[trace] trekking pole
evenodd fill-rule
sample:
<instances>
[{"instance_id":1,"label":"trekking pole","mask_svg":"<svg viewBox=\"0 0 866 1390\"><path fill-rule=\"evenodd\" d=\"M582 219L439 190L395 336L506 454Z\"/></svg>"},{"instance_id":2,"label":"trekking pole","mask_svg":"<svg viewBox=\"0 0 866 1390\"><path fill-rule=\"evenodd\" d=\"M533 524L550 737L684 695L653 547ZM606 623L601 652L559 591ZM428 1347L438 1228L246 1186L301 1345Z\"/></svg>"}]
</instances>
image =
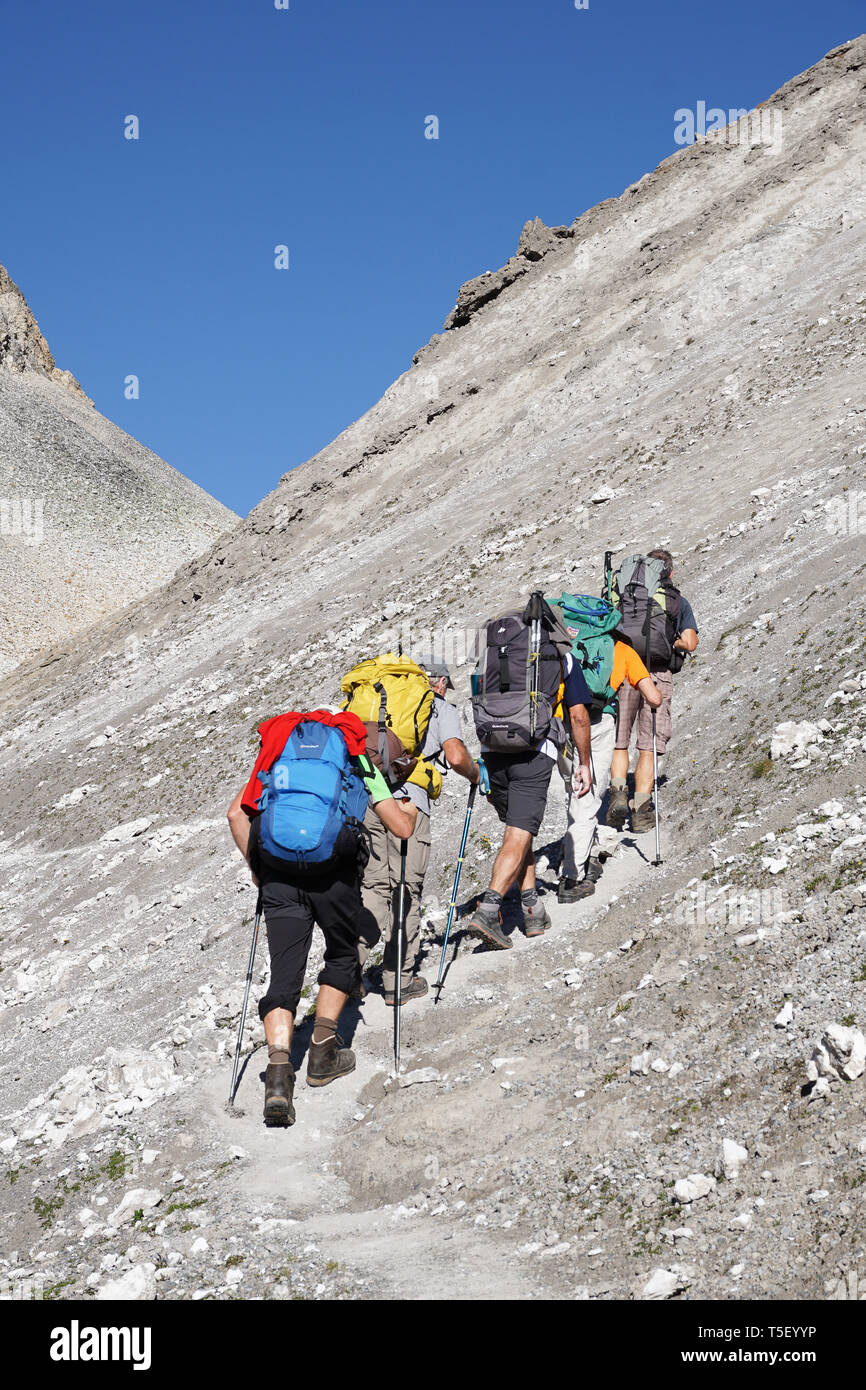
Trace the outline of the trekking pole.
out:
<instances>
[{"instance_id":1,"label":"trekking pole","mask_svg":"<svg viewBox=\"0 0 866 1390\"><path fill-rule=\"evenodd\" d=\"M652 710L653 760L653 797L655 813L655 834L656 856L654 862L656 866L661 865L658 799L658 769L656 723L656 709Z\"/></svg>"},{"instance_id":2,"label":"trekking pole","mask_svg":"<svg viewBox=\"0 0 866 1390\"><path fill-rule=\"evenodd\" d=\"M531 594L524 617L524 621L529 621L530 629L531 663L532 669L529 720L530 740L534 739L537 719L538 675L538 667L540 658L541 628L543 596L539 590Z\"/></svg>"},{"instance_id":3,"label":"trekking pole","mask_svg":"<svg viewBox=\"0 0 866 1390\"><path fill-rule=\"evenodd\" d=\"M401 860L396 941L397 951L395 985L395 1029L394 1042L395 1074L399 1074L400 1064L401 1016L401 993L403 954L406 864L407 860L407 842L404 838L401 842Z\"/></svg>"},{"instance_id":4,"label":"trekking pole","mask_svg":"<svg viewBox=\"0 0 866 1390\"><path fill-rule=\"evenodd\" d=\"M603 595L610 604L612 593L612 551L606 551L604 554L604 590Z\"/></svg>"},{"instance_id":5,"label":"trekking pole","mask_svg":"<svg viewBox=\"0 0 866 1390\"><path fill-rule=\"evenodd\" d=\"M438 976L434 988L437 992L434 1002L438 1003L443 985L443 974L447 949L451 927L457 903L458 889L464 857L471 817L478 784L473 784L470 788L467 808L462 837L457 862L454 882L449 909L440 961Z\"/></svg>"},{"instance_id":6,"label":"trekking pole","mask_svg":"<svg viewBox=\"0 0 866 1390\"><path fill-rule=\"evenodd\" d=\"M239 1116L244 1113L235 1109L234 1101L242 1042L252 978L262 909L262 891L259 887L254 924L242 1010L238 1029L232 1077L228 1100L226 1108L229 1113Z\"/></svg>"}]
</instances>

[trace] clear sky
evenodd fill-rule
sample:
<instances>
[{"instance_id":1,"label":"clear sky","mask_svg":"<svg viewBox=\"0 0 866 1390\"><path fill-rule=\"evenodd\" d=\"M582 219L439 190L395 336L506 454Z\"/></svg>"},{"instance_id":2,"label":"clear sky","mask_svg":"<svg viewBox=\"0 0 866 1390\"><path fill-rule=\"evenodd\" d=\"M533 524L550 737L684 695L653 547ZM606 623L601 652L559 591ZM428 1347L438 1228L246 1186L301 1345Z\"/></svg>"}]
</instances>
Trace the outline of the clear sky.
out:
<instances>
[{"instance_id":1,"label":"clear sky","mask_svg":"<svg viewBox=\"0 0 866 1390\"><path fill-rule=\"evenodd\" d=\"M864 26L861 0L729 0L719 5L640 0L524 0L293 0L282 10L271 0L2 0L0 258L31 304L59 366L72 370L102 412L233 508L245 514L290 469L319 450L376 401L446 318L462 282L507 260L528 217L559 225L622 190L674 150L674 110L698 105L750 108ZM275 269L274 247L289 246L289 269ZM139 377L139 399L125 399L124 381ZM138 140L123 136L130 114L140 121ZM426 117L438 117L438 139L425 138Z\"/></svg>"}]
</instances>

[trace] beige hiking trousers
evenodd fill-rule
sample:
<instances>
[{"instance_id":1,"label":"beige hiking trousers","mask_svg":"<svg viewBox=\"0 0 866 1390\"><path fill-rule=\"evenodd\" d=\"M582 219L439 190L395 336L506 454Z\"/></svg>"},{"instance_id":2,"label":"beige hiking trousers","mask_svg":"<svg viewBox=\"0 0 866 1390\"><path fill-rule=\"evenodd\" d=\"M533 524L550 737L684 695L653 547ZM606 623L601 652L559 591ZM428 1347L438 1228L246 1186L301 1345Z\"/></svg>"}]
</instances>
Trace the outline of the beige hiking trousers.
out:
<instances>
[{"instance_id":1,"label":"beige hiking trousers","mask_svg":"<svg viewBox=\"0 0 866 1390\"><path fill-rule=\"evenodd\" d=\"M393 992L396 984L396 943L394 939L394 924L399 908L399 891L401 864L401 840L386 829L371 807L366 814L364 824L370 836L371 855L363 874L362 897L365 906L373 913L385 941L383 969L383 984L386 991ZM406 843L405 939L401 988L409 986L416 967L420 946L420 910L424 879L430 856L430 816L419 810L413 834ZM370 946L362 940L358 943L362 970L369 953Z\"/></svg>"}]
</instances>

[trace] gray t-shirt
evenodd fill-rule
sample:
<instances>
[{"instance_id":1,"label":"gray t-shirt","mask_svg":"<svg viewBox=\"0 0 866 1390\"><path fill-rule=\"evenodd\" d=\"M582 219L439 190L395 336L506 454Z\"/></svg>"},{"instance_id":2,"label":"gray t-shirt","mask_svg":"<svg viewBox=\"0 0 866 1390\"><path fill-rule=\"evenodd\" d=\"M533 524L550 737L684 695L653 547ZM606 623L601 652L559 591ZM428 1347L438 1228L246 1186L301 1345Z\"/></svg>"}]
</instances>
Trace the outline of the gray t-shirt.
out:
<instances>
[{"instance_id":1,"label":"gray t-shirt","mask_svg":"<svg viewBox=\"0 0 866 1390\"><path fill-rule=\"evenodd\" d=\"M453 738L463 738L459 712L456 707L438 695L434 699L434 705L422 748L422 756L426 758L434 758L442 749L445 742ZM409 797L419 810L429 815L430 811L430 799L426 789L409 781L393 792L395 799Z\"/></svg>"}]
</instances>

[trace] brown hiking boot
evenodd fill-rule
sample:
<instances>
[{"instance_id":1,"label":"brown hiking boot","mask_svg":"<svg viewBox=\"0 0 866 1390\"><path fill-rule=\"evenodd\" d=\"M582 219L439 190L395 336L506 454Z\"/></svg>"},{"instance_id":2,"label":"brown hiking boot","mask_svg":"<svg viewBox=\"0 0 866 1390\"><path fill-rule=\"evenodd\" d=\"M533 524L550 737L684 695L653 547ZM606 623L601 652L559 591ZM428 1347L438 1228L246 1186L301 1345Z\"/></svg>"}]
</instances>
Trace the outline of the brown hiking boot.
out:
<instances>
[{"instance_id":1,"label":"brown hiking boot","mask_svg":"<svg viewBox=\"0 0 866 1390\"><path fill-rule=\"evenodd\" d=\"M629 803L627 789L615 789L611 791L606 818L606 824L618 830L622 830L629 813Z\"/></svg>"},{"instance_id":2,"label":"brown hiking boot","mask_svg":"<svg viewBox=\"0 0 866 1390\"><path fill-rule=\"evenodd\" d=\"M356 1064L355 1054L349 1049L340 1047L338 1038L333 1037L322 1043L311 1042L309 1047L306 1076L307 1084L311 1086L322 1086L354 1071Z\"/></svg>"},{"instance_id":3,"label":"brown hiking boot","mask_svg":"<svg viewBox=\"0 0 866 1390\"><path fill-rule=\"evenodd\" d=\"M288 1127L295 1123L295 1111L292 1103L295 1074L291 1063L285 1064L268 1064L266 1072L264 1108L263 1112L265 1125L269 1127Z\"/></svg>"},{"instance_id":4,"label":"brown hiking boot","mask_svg":"<svg viewBox=\"0 0 866 1390\"><path fill-rule=\"evenodd\" d=\"M560 903L567 904L576 902L595 893L596 881L588 876L580 881L564 877L559 883L557 896Z\"/></svg>"},{"instance_id":5,"label":"brown hiking boot","mask_svg":"<svg viewBox=\"0 0 866 1390\"><path fill-rule=\"evenodd\" d=\"M643 803L640 808L631 808L631 826L632 832L638 834L647 832L655 828L655 809L651 800Z\"/></svg>"},{"instance_id":6,"label":"brown hiking boot","mask_svg":"<svg viewBox=\"0 0 866 1390\"><path fill-rule=\"evenodd\" d=\"M546 929L552 925L551 920L541 900L530 906L522 905L524 926L524 932L527 938L531 938L543 935Z\"/></svg>"},{"instance_id":7,"label":"brown hiking boot","mask_svg":"<svg viewBox=\"0 0 866 1390\"><path fill-rule=\"evenodd\" d=\"M401 1007L406 1003L425 996L428 992L427 980L420 976L414 976L409 984L401 988L401 996L400 1001ZM396 1007L396 989L389 991L385 989L384 994L384 1001L386 1005Z\"/></svg>"},{"instance_id":8,"label":"brown hiking boot","mask_svg":"<svg viewBox=\"0 0 866 1390\"><path fill-rule=\"evenodd\" d=\"M495 949L511 949L513 944L501 929L501 913L497 912L495 916L485 913L479 908L469 920L465 929L467 935L479 937L485 944Z\"/></svg>"}]
</instances>

